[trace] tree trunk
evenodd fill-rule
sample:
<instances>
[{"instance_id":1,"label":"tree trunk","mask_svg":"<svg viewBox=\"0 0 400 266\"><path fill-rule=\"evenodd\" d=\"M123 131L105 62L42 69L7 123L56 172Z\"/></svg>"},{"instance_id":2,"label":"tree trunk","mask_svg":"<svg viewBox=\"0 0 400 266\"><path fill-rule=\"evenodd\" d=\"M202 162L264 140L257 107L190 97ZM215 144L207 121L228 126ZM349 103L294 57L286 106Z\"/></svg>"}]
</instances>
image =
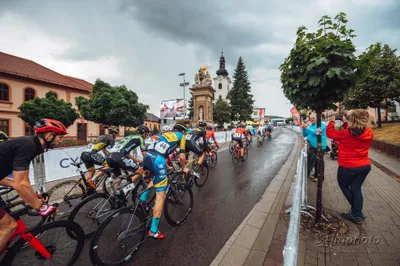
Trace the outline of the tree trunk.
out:
<instances>
[{"instance_id":1,"label":"tree trunk","mask_svg":"<svg viewBox=\"0 0 400 266\"><path fill-rule=\"evenodd\" d=\"M378 128L381 128L382 126L381 113L380 108L381 110L380 105L379 103L376 108L377 108L378 122Z\"/></svg>"},{"instance_id":2,"label":"tree trunk","mask_svg":"<svg viewBox=\"0 0 400 266\"><path fill-rule=\"evenodd\" d=\"M317 177L317 197L316 212L316 216L315 220L318 224L321 220L323 208L322 203L322 188L324 177L324 153L322 145L322 137L320 133L318 136L317 134L317 163L316 167ZM322 127L321 126L321 110L317 110L317 122L317 129Z\"/></svg>"},{"instance_id":3,"label":"tree trunk","mask_svg":"<svg viewBox=\"0 0 400 266\"><path fill-rule=\"evenodd\" d=\"M386 98L385 101L385 121L388 121L388 102Z\"/></svg>"}]
</instances>

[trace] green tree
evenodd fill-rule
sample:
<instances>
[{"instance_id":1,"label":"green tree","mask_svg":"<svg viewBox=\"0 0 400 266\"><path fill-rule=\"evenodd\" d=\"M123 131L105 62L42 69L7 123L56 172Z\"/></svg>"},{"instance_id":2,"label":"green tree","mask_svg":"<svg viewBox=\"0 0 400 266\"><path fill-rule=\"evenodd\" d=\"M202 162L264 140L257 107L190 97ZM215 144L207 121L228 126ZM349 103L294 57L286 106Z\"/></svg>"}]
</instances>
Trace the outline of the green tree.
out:
<instances>
[{"instance_id":1,"label":"green tree","mask_svg":"<svg viewBox=\"0 0 400 266\"><path fill-rule=\"evenodd\" d=\"M64 101L63 99L57 100L56 95L52 90L46 93L44 98L35 97L34 99L25 102L17 108L22 112L18 116L32 127L36 122L43 118L48 118L57 120L63 123L67 127L73 124L76 119L80 117L76 110L72 108L72 104Z\"/></svg>"},{"instance_id":2,"label":"green tree","mask_svg":"<svg viewBox=\"0 0 400 266\"><path fill-rule=\"evenodd\" d=\"M319 29L315 32L306 32L307 28L303 25L298 29L296 42L289 55L280 67L282 85L285 96L298 108L309 108L315 111L317 115L317 128L321 128L321 113L327 109L337 110L337 106L333 104L342 101L348 89L354 85L356 64L355 49L351 39L355 37L352 30L347 28L347 23L346 14L340 12L333 21L329 16L323 16L318 23ZM317 173L318 177L317 196L317 207L316 222L320 222L322 211L322 184L324 177L324 171L323 152L320 134L317 138Z\"/></svg>"},{"instance_id":3,"label":"green tree","mask_svg":"<svg viewBox=\"0 0 400 266\"><path fill-rule=\"evenodd\" d=\"M346 107L355 108L365 108L368 106L377 110L378 116L378 127L381 127L381 121L382 121L380 109L383 108L387 109L391 105L391 101L400 99L400 59L396 55L396 49L392 49L386 44L382 47L381 43L377 43L370 46L364 53L359 56L359 66L360 72L357 84L350 90L346 96L345 103Z\"/></svg>"},{"instance_id":4,"label":"green tree","mask_svg":"<svg viewBox=\"0 0 400 266\"><path fill-rule=\"evenodd\" d=\"M193 95L191 92L191 96L188 102L188 116L190 120L193 119L194 113L194 106Z\"/></svg>"},{"instance_id":5,"label":"green tree","mask_svg":"<svg viewBox=\"0 0 400 266\"><path fill-rule=\"evenodd\" d=\"M224 127L224 123L229 123L231 120L231 109L227 101L226 101L222 99L218 99L213 108L213 121L217 123L219 128L223 128Z\"/></svg>"},{"instance_id":6,"label":"green tree","mask_svg":"<svg viewBox=\"0 0 400 266\"><path fill-rule=\"evenodd\" d=\"M246 121L251 119L251 115L253 111L253 102L254 104L253 96L251 93L251 86L246 68L242 57L239 57L236 69L233 76L234 80L233 87L229 94L229 98L231 107L231 119L234 120Z\"/></svg>"},{"instance_id":7,"label":"green tree","mask_svg":"<svg viewBox=\"0 0 400 266\"><path fill-rule=\"evenodd\" d=\"M130 126L135 127L142 124L145 119L145 114L149 106L143 104L138 101L138 97L136 93L126 88L125 85L119 86L113 86L99 79L97 79L90 94L88 99L81 96L76 98L76 103L83 117L87 120L106 125L125 126Z\"/></svg>"}]
</instances>

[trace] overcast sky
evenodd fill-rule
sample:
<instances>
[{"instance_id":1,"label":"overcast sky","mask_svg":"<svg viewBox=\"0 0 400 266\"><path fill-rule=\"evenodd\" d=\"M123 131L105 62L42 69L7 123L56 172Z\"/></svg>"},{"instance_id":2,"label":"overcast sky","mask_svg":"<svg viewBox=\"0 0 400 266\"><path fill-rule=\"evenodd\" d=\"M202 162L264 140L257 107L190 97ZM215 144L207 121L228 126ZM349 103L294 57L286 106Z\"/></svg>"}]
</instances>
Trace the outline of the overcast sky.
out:
<instances>
[{"instance_id":1,"label":"overcast sky","mask_svg":"<svg viewBox=\"0 0 400 266\"><path fill-rule=\"evenodd\" d=\"M295 32L299 26L304 25L311 30L315 30L320 17L327 14L333 17L339 12L344 11L348 16L349 26L354 29L357 37L354 41L359 52L378 40L395 48L400 48L400 1L396 0L280 0L218 0L187 1L167 0L102 0L36 1L0 0L0 51L31 59L62 74L74 76L93 83L97 77L115 85L125 84L128 88L136 92L143 103L150 105L150 111L159 116L160 100L182 97L183 92L179 85L183 78L177 75L182 72L186 72L186 79L193 85L194 74L202 64L208 64L212 78L219 66L219 56L223 47L227 68L232 77L239 56L243 57L249 73L256 106L266 107L266 114L288 116L291 105L283 94L280 83L279 66L288 54L296 38Z\"/></svg>"}]
</instances>

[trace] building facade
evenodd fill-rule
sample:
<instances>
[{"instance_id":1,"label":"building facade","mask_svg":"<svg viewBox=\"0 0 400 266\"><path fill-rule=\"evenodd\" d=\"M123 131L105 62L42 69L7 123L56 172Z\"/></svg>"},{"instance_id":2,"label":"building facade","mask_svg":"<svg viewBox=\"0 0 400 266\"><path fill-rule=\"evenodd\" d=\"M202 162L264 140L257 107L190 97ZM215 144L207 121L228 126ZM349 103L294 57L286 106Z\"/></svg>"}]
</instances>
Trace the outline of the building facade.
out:
<instances>
[{"instance_id":1,"label":"building facade","mask_svg":"<svg viewBox=\"0 0 400 266\"><path fill-rule=\"evenodd\" d=\"M215 90L213 103L214 103L220 99L221 99L225 100L229 102L229 99L227 99L229 91L230 91L231 87L231 83L232 83L229 77L229 74L225 67L225 59L223 55L223 53L221 53L219 70L216 71L217 77L213 78L214 82L214 86L213 86Z\"/></svg>"},{"instance_id":2,"label":"building facade","mask_svg":"<svg viewBox=\"0 0 400 266\"><path fill-rule=\"evenodd\" d=\"M78 109L75 103L75 98L79 96L88 97L93 84L83 80L63 75L49 69L34 62L33 61L0 52L0 130L6 132L10 138L34 134L33 129L22 120L18 116L20 112L18 108L21 104L36 97L44 98L47 92L51 90L56 93L57 99L62 99L72 104L73 108ZM101 125L87 121L80 117L68 129L68 136L75 137L81 140L89 140L106 132L106 131ZM123 128L121 127L120 132L123 136Z\"/></svg>"}]
</instances>

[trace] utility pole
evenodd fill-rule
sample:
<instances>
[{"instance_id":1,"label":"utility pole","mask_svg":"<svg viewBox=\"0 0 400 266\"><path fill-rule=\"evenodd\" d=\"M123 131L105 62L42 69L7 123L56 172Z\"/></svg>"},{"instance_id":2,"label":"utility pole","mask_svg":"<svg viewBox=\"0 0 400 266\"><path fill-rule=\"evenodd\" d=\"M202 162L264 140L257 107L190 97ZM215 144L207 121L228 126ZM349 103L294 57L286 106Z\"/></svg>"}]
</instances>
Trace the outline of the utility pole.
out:
<instances>
[{"instance_id":1,"label":"utility pole","mask_svg":"<svg viewBox=\"0 0 400 266\"><path fill-rule=\"evenodd\" d=\"M183 87L183 93L184 109L184 118L186 118L186 104L185 91L185 87L189 85L189 82L186 82L185 79L185 73L180 73L179 76L183 76L183 83L180 83L180 86Z\"/></svg>"}]
</instances>

